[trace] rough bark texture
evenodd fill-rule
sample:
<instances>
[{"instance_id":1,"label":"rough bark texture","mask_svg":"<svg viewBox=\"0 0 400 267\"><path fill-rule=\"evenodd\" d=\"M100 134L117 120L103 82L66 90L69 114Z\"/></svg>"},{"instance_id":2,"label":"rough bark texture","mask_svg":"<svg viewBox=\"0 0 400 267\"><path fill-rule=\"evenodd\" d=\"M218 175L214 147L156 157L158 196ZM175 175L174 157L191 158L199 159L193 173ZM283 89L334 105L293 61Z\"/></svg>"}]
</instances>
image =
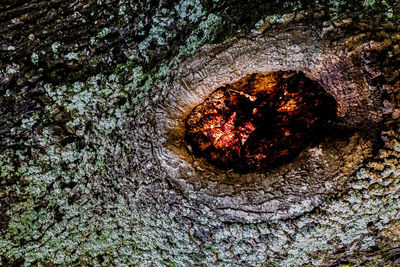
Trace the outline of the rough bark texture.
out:
<instances>
[{"instance_id":1,"label":"rough bark texture","mask_svg":"<svg viewBox=\"0 0 400 267\"><path fill-rule=\"evenodd\" d=\"M394 1L368 1L353 3L331 1L325 4L311 1L265 3L257 1L249 3L230 1L125 2L121 1L10 1L0 4L0 177L0 261L2 265L38 264L87 265L218 265L334 266L342 264L398 265L400 254L400 213L399 184L400 132L399 128L400 50L399 4ZM184 141L184 118L215 89L252 73L278 70L301 71L321 85L339 103L337 132L305 150L292 162L270 170L244 174L218 170L190 153Z\"/></svg>"}]
</instances>

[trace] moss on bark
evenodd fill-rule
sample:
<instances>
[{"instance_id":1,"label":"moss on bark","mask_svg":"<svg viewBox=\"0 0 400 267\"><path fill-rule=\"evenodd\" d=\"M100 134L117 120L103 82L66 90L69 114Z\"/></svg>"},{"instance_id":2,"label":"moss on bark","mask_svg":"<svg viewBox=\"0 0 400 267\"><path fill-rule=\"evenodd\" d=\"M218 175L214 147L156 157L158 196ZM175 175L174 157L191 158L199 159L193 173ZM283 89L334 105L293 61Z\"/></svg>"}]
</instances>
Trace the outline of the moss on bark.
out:
<instances>
[{"instance_id":1,"label":"moss on bark","mask_svg":"<svg viewBox=\"0 0 400 267\"><path fill-rule=\"evenodd\" d=\"M193 265L198 264L285 265L360 264L372 260L377 264L396 264L400 239L398 229L400 202L398 197L399 185L398 79L399 49L399 4L394 1L276 1L272 3L263 1L180 1L173 4L167 1L76 1L72 3L58 0L39 1L7 1L0 9L1 40L0 69L0 215L0 251L2 264L123 265ZM348 52L366 48L364 66L374 67L360 70L381 93L383 121L377 125L381 142L371 149L362 142L353 145L368 157L347 177L346 190L331 191L325 199L310 210L307 202L292 209L303 209L297 217L251 223L229 222L214 209L207 196L200 200L169 179L185 171L186 166L163 166L172 162L164 153L164 148L157 145L159 118L156 107L164 103L172 89L167 91L175 72L179 72L183 60L196 53L191 59L213 57L246 40L276 32L306 27L329 36L332 46L348 46ZM182 109L181 103L188 99L177 99L171 110ZM193 191L200 192L202 185L193 182ZM204 43L209 46L195 53ZM343 62L338 68L347 68ZM355 166L342 166L352 170Z\"/></svg>"}]
</instances>

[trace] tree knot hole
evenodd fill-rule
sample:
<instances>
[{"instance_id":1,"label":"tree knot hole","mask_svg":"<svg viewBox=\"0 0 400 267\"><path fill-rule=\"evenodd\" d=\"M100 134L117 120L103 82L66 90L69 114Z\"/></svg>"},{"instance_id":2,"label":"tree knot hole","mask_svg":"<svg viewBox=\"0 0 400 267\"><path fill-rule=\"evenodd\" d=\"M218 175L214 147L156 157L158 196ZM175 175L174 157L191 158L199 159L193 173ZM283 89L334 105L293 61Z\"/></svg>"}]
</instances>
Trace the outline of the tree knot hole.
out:
<instances>
[{"instance_id":1,"label":"tree knot hole","mask_svg":"<svg viewBox=\"0 0 400 267\"><path fill-rule=\"evenodd\" d=\"M286 163L294 158L304 149L315 141L328 134L330 125L337 119L337 101L316 82L306 77L304 73L291 71L278 71L267 73L255 73L247 76L235 82L216 89L200 104L191 111L185 122L185 138L191 149L196 156L205 158L208 162L220 169L232 169L237 172L244 173L269 168Z\"/></svg>"}]
</instances>

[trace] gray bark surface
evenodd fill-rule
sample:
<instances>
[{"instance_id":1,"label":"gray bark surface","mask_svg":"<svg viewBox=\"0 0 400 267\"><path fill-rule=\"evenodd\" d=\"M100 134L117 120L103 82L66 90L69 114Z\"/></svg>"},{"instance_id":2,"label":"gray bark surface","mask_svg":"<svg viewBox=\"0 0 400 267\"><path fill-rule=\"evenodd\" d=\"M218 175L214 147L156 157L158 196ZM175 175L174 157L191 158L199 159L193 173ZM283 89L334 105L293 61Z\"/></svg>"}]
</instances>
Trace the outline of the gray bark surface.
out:
<instances>
[{"instance_id":1,"label":"gray bark surface","mask_svg":"<svg viewBox=\"0 0 400 267\"><path fill-rule=\"evenodd\" d=\"M0 261L2 265L42 264L55 265L163 265L336 266L341 264L400 265L399 133L400 49L399 3L387 1L319 4L310 1L266 3L257 1L250 3L201 1L151 2L95 1L22 1L4 1L0 6L0 232ZM278 70L301 71L324 87L338 102L338 132L307 148L293 161L273 169L245 174L219 170L191 154L184 140L184 120L191 110L217 88L252 73Z\"/></svg>"}]
</instances>

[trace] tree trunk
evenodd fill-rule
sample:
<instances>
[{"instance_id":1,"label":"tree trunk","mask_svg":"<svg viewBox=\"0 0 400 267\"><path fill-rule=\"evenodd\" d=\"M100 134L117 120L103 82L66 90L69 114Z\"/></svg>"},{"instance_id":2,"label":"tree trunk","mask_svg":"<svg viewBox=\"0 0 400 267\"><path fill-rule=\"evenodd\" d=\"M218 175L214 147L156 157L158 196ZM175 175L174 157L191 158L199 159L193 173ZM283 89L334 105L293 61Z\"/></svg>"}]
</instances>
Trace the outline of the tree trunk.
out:
<instances>
[{"instance_id":1,"label":"tree trunk","mask_svg":"<svg viewBox=\"0 0 400 267\"><path fill-rule=\"evenodd\" d=\"M341 264L390 265L400 264L399 134L400 45L399 4L394 1L319 4L312 1L265 3L261 1L238 2L190 1L90 1L6 1L0 7L1 38L0 43L0 216L0 262L4 265L41 264L82 265L218 265L335 266ZM215 90L251 74L293 70L318 83L337 102L337 119L323 138L317 138L293 159L278 166L246 173L219 169L192 152L185 139L185 121L189 113Z\"/></svg>"}]
</instances>

